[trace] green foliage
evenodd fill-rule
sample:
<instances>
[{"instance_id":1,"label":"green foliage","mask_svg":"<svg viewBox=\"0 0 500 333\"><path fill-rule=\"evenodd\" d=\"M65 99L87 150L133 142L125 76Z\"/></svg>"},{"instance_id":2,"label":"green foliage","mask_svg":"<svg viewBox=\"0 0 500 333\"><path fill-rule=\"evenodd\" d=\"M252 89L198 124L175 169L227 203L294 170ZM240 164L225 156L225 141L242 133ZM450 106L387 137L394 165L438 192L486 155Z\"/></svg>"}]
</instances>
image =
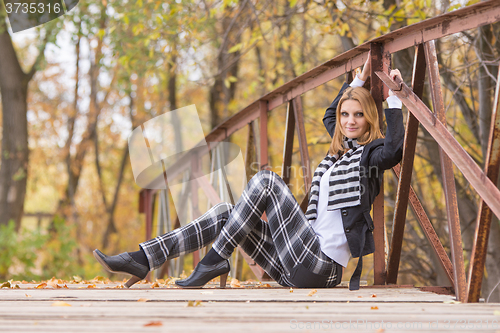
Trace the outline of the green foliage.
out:
<instances>
[{"instance_id":1,"label":"green foliage","mask_svg":"<svg viewBox=\"0 0 500 333\"><path fill-rule=\"evenodd\" d=\"M63 219L57 216L53 220L53 231L44 245L43 250L43 259L42 264L43 268L42 273L42 279L48 279L54 276L61 278L68 278L74 275L84 275L81 266L78 262L76 253L77 243L75 239L72 235L75 227L67 225Z\"/></svg>"},{"instance_id":2,"label":"green foliage","mask_svg":"<svg viewBox=\"0 0 500 333\"><path fill-rule=\"evenodd\" d=\"M66 225L65 221L60 218L56 217L53 223L52 231L48 234L42 234L37 231L23 230L16 233L14 221L10 221L8 225L0 226L0 280L12 279L19 280L41 280L49 279L54 276L61 278L68 278L74 275L85 275L84 267L90 268L92 272L96 270L91 267L81 266L77 259L75 251L77 247L77 243L72 235L74 227Z\"/></svg>"},{"instance_id":3,"label":"green foliage","mask_svg":"<svg viewBox=\"0 0 500 333\"><path fill-rule=\"evenodd\" d=\"M32 271L34 270L38 252L46 241L47 237L37 232L29 232L25 230L21 232L17 233L15 229L15 223L12 219L7 225L0 225L0 280L5 280L9 275L9 267L16 271L22 271L22 279L31 279L39 277ZM17 274L14 278L18 278Z\"/></svg>"}]
</instances>

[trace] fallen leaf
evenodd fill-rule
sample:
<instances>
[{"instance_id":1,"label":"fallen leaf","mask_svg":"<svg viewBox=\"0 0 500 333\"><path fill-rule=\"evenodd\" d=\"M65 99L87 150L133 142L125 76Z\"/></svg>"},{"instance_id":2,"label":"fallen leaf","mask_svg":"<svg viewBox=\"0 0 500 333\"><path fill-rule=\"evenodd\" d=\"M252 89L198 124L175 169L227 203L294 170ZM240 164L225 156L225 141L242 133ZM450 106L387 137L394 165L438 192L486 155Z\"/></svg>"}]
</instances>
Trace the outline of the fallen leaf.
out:
<instances>
[{"instance_id":1,"label":"fallen leaf","mask_svg":"<svg viewBox=\"0 0 500 333\"><path fill-rule=\"evenodd\" d=\"M33 297L31 295L25 294L26 297Z\"/></svg>"},{"instance_id":2,"label":"fallen leaf","mask_svg":"<svg viewBox=\"0 0 500 333\"><path fill-rule=\"evenodd\" d=\"M185 306L189 307L193 307L202 306L202 302L201 300L197 300L195 301L188 301L187 305Z\"/></svg>"},{"instance_id":3,"label":"fallen leaf","mask_svg":"<svg viewBox=\"0 0 500 333\"><path fill-rule=\"evenodd\" d=\"M63 301L57 301L53 303L52 304L51 306L63 307L64 305L64 307L73 306Z\"/></svg>"},{"instance_id":4,"label":"fallen leaf","mask_svg":"<svg viewBox=\"0 0 500 333\"><path fill-rule=\"evenodd\" d=\"M267 283L262 285L261 285L258 287L265 288L271 288L271 285Z\"/></svg>"},{"instance_id":5,"label":"fallen leaf","mask_svg":"<svg viewBox=\"0 0 500 333\"><path fill-rule=\"evenodd\" d=\"M293 288L290 288L289 292L292 293L293 293L294 289L293 291Z\"/></svg>"},{"instance_id":6,"label":"fallen leaf","mask_svg":"<svg viewBox=\"0 0 500 333\"><path fill-rule=\"evenodd\" d=\"M238 279L233 278L231 281L230 286L231 284L231 288L239 288L241 287L240 282Z\"/></svg>"},{"instance_id":7,"label":"fallen leaf","mask_svg":"<svg viewBox=\"0 0 500 333\"><path fill-rule=\"evenodd\" d=\"M47 283L43 282L45 283L41 283L35 287L37 288L35 289L42 289L47 287Z\"/></svg>"},{"instance_id":8,"label":"fallen leaf","mask_svg":"<svg viewBox=\"0 0 500 333\"><path fill-rule=\"evenodd\" d=\"M10 281L6 281L8 282L4 282L0 287L1 288L11 288L11 284Z\"/></svg>"},{"instance_id":9,"label":"fallen leaf","mask_svg":"<svg viewBox=\"0 0 500 333\"><path fill-rule=\"evenodd\" d=\"M377 295L376 294L372 294L371 297L374 298L372 297L377 297Z\"/></svg>"},{"instance_id":10,"label":"fallen leaf","mask_svg":"<svg viewBox=\"0 0 500 333\"><path fill-rule=\"evenodd\" d=\"M374 310L378 310L379 309L378 306L373 306L369 309Z\"/></svg>"},{"instance_id":11,"label":"fallen leaf","mask_svg":"<svg viewBox=\"0 0 500 333\"><path fill-rule=\"evenodd\" d=\"M80 283L82 280L83 279L79 276L73 276L73 281L76 283Z\"/></svg>"},{"instance_id":12,"label":"fallen leaf","mask_svg":"<svg viewBox=\"0 0 500 333\"><path fill-rule=\"evenodd\" d=\"M102 276L97 276L95 277L94 277L93 281L104 282L106 281L106 278Z\"/></svg>"},{"instance_id":13,"label":"fallen leaf","mask_svg":"<svg viewBox=\"0 0 500 333\"><path fill-rule=\"evenodd\" d=\"M150 300L146 298L140 298L140 300L139 298L137 302L146 302Z\"/></svg>"},{"instance_id":14,"label":"fallen leaf","mask_svg":"<svg viewBox=\"0 0 500 333\"><path fill-rule=\"evenodd\" d=\"M152 288L156 288L160 287L158 283L159 282L155 282L151 287Z\"/></svg>"},{"instance_id":15,"label":"fallen leaf","mask_svg":"<svg viewBox=\"0 0 500 333\"><path fill-rule=\"evenodd\" d=\"M315 294L317 291L317 289L314 289L310 291L307 296L311 296Z\"/></svg>"},{"instance_id":16,"label":"fallen leaf","mask_svg":"<svg viewBox=\"0 0 500 333\"><path fill-rule=\"evenodd\" d=\"M94 284L90 284L92 285L88 285L87 288L96 288L96 285Z\"/></svg>"},{"instance_id":17,"label":"fallen leaf","mask_svg":"<svg viewBox=\"0 0 500 333\"><path fill-rule=\"evenodd\" d=\"M20 287L17 283L14 288L15 289L20 289Z\"/></svg>"},{"instance_id":18,"label":"fallen leaf","mask_svg":"<svg viewBox=\"0 0 500 333\"><path fill-rule=\"evenodd\" d=\"M143 326L161 326L163 325L161 321L152 321L148 323Z\"/></svg>"}]
</instances>

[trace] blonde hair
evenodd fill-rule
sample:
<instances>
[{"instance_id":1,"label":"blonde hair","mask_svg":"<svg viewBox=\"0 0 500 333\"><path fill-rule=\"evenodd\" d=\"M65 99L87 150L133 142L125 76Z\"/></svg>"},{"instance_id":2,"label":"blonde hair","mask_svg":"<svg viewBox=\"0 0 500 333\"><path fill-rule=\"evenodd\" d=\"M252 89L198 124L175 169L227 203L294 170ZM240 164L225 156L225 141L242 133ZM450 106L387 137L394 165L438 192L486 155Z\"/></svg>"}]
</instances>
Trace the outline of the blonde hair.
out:
<instances>
[{"instance_id":1,"label":"blonde hair","mask_svg":"<svg viewBox=\"0 0 500 333\"><path fill-rule=\"evenodd\" d=\"M383 136L380 130L378 111L374 100L369 91L362 87L350 87L345 90L338 104L336 111L336 118L337 122L331 144L329 150L329 154L333 155L338 153L340 156L348 150L344 146L344 137L346 136L340 124L340 113L343 102L347 100L354 100L360 103L363 111L363 114L368 124L367 130L361 137L357 138L358 144L365 145Z\"/></svg>"}]
</instances>

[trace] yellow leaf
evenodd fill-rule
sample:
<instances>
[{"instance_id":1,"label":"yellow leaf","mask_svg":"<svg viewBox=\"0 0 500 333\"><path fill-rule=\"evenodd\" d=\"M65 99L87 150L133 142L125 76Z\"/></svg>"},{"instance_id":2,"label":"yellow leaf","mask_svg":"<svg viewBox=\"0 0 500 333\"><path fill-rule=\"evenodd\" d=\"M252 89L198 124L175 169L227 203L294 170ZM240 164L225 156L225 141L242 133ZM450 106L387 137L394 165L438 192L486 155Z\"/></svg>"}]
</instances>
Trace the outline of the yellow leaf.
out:
<instances>
[{"instance_id":1,"label":"yellow leaf","mask_svg":"<svg viewBox=\"0 0 500 333\"><path fill-rule=\"evenodd\" d=\"M65 307L73 306L63 301L57 301L51 304L53 305L50 306Z\"/></svg>"},{"instance_id":2,"label":"yellow leaf","mask_svg":"<svg viewBox=\"0 0 500 333\"><path fill-rule=\"evenodd\" d=\"M307 296L311 296L315 294L317 291L317 289L314 289L310 291Z\"/></svg>"},{"instance_id":3,"label":"yellow leaf","mask_svg":"<svg viewBox=\"0 0 500 333\"><path fill-rule=\"evenodd\" d=\"M233 53L238 51L242 49L243 44L241 43L239 43L235 45L228 50L228 53Z\"/></svg>"},{"instance_id":4,"label":"yellow leaf","mask_svg":"<svg viewBox=\"0 0 500 333\"><path fill-rule=\"evenodd\" d=\"M26 297L33 297L31 295L25 294Z\"/></svg>"},{"instance_id":5,"label":"yellow leaf","mask_svg":"<svg viewBox=\"0 0 500 333\"><path fill-rule=\"evenodd\" d=\"M158 282L156 282L150 287L153 288L158 288L159 286Z\"/></svg>"},{"instance_id":6,"label":"yellow leaf","mask_svg":"<svg viewBox=\"0 0 500 333\"><path fill-rule=\"evenodd\" d=\"M147 302L150 300L146 298L140 298L140 300L139 298L137 302Z\"/></svg>"},{"instance_id":7,"label":"yellow leaf","mask_svg":"<svg viewBox=\"0 0 500 333\"><path fill-rule=\"evenodd\" d=\"M47 283L43 282L45 283L41 283L35 288L38 289L42 289L47 287Z\"/></svg>"},{"instance_id":8,"label":"yellow leaf","mask_svg":"<svg viewBox=\"0 0 500 333\"><path fill-rule=\"evenodd\" d=\"M202 302L201 300L191 301L192 300L188 301L187 305L185 306L190 307L202 306Z\"/></svg>"},{"instance_id":9,"label":"yellow leaf","mask_svg":"<svg viewBox=\"0 0 500 333\"><path fill-rule=\"evenodd\" d=\"M290 288L289 292L292 293L293 293L294 289L293 291L293 288Z\"/></svg>"},{"instance_id":10,"label":"yellow leaf","mask_svg":"<svg viewBox=\"0 0 500 333\"><path fill-rule=\"evenodd\" d=\"M377 297L377 295L376 294L372 294L371 297Z\"/></svg>"},{"instance_id":11,"label":"yellow leaf","mask_svg":"<svg viewBox=\"0 0 500 333\"><path fill-rule=\"evenodd\" d=\"M378 306L373 306L369 309L374 310L378 310L379 309Z\"/></svg>"},{"instance_id":12,"label":"yellow leaf","mask_svg":"<svg viewBox=\"0 0 500 333\"><path fill-rule=\"evenodd\" d=\"M230 284L232 288L240 288L241 286L239 280L238 280L234 278L232 279Z\"/></svg>"},{"instance_id":13,"label":"yellow leaf","mask_svg":"<svg viewBox=\"0 0 500 333\"><path fill-rule=\"evenodd\" d=\"M10 281L6 281L8 282L4 282L0 287L1 288L11 288L11 284Z\"/></svg>"}]
</instances>

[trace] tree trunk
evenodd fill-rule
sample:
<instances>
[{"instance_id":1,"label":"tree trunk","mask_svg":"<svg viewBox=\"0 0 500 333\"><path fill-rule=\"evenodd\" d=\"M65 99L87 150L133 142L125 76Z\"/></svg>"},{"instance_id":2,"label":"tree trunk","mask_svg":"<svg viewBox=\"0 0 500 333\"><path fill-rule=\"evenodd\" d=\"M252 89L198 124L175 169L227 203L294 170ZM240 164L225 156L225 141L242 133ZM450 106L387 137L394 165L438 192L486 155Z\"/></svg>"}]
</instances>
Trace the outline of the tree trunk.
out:
<instances>
[{"instance_id":1,"label":"tree trunk","mask_svg":"<svg viewBox=\"0 0 500 333\"><path fill-rule=\"evenodd\" d=\"M23 212L26 190L29 152L28 143L27 104L28 85L35 72L38 60L43 56L43 49L29 74L24 73L20 65L9 34L4 17L0 21L0 91L2 99L2 114L3 124L0 178L0 225L5 225L12 219L15 223L17 231L19 229Z\"/></svg>"},{"instance_id":2,"label":"tree trunk","mask_svg":"<svg viewBox=\"0 0 500 333\"><path fill-rule=\"evenodd\" d=\"M91 144L96 130L98 116L101 108L97 100L98 87L99 63L102 56L102 39L98 38L98 44L95 50L94 57L90 59L91 65L89 70L90 82L90 100L86 132L83 134L82 139L76 148L76 154L72 157L70 154L70 148L74 133L73 128L75 119L70 119L68 124L69 136L66 143L65 152L65 158L68 174L68 178L63 197L59 201L56 211L59 216L66 220L71 216L72 208L72 201L76 193L83 166L84 159ZM99 24L100 29L105 29L106 25L106 6L101 7L101 16ZM77 90L75 90L75 113L74 117L78 116L77 109Z\"/></svg>"},{"instance_id":3,"label":"tree trunk","mask_svg":"<svg viewBox=\"0 0 500 333\"><path fill-rule=\"evenodd\" d=\"M211 129L215 128L221 121L225 117L229 116L228 109L228 105L234 98L237 86L237 82L229 82L229 87L225 85L225 80L232 76L237 78L238 75L240 52L227 53L231 47L241 42L241 30L245 25L245 17L244 13L246 5L246 0L238 7L238 12L231 15L231 11L228 6L225 11L225 15L222 21L222 32L223 38L220 43L219 52L217 59L217 75L215 75L215 81L210 90L209 96L210 116Z\"/></svg>"}]
</instances>

